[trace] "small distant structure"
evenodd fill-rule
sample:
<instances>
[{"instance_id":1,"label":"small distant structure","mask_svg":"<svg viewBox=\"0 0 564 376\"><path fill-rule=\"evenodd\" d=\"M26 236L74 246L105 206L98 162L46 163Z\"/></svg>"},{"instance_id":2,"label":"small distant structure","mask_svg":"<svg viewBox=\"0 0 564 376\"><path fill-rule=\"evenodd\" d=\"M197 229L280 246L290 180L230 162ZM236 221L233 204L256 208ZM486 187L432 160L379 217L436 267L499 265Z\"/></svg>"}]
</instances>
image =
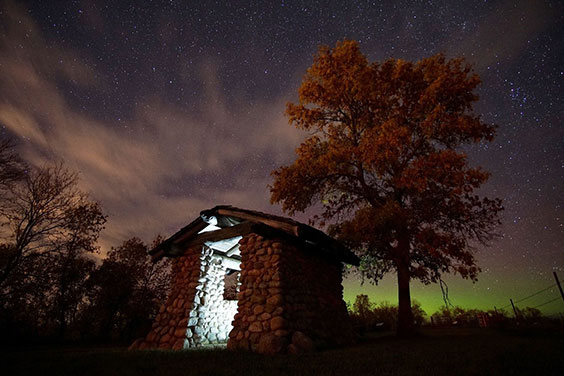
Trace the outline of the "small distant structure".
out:
<instances>
[{"instance_id":1,"label":"small distant structure","mask_svg":"<svg viewBox=\"0 0 564 376\"><path fill-rule=\"evenodd\" d=\"M150 252L154 261L167 257L173 258L171 287L167 300L161 307L150 332L144 339L137 340L131 347L138 349L157 348L178 350L226 343L229 349L243 349L261 353L296 353L311 351L317 347L350 344L355 340L342 294L342 272L344 263L358 265L360 259L335 240L319 230L291 219L229 206L217 206L211 209L202 211L199 217Z\"/></svg>"},{"instance_id":2,"label":"small distant structure","mask_svg":"<svg viewBox=\"0 0 564 376\"><path fill-rule=\"evenodd\" d=\"M483 328L487 328L490 327L490 317L488 313L484 312L480 312L476 314L476 315L479 327Z\"/></svg>"}]
</instances>

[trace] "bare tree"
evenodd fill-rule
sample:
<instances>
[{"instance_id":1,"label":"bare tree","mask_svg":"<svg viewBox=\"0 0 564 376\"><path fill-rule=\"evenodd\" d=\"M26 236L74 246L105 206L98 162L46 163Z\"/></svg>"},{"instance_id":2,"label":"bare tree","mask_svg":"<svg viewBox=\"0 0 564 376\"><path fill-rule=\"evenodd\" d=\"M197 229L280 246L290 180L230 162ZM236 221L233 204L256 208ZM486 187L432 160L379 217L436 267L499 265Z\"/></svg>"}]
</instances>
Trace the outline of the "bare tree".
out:
<instances>
[{"instance_id":1,"label":"bare tree","mask_svg":"<svg viewBox=\"0 0 564 376\"><path fill-rule=\"evenodd\" d=\"M3 245L0 267L0 292L4 292L5 282L15 273L22 272L21 267L32 260L42 256L60 254L74 255L78 252L93 252L96 248L95 243L105 221L104 217L97 203L90 201L87 195L77 189L77 174L59 165L54 167L46 167L28 170L18 184L13 184L7 189L8 197L0 206L0 220L2 230L0 240Z\"/></svg>"},{"instance_id":2,"label":"bare tree","mask_svg":"<svg viewBox=\"0 0 564 376\"><path fill-rule=\"evenodd\" d=\"M26 166L14 150L14 144L11 140L5 139L0 141L0 186L8 186L12 183L21 179L23 175Z\"/></svg>"},{"instance_id":3,"label":"bare tree","mask_svg":"<svg viewBox=\"0 0 564 376\"><path fill-rule=\"evenodd\" d=\"M52 168L43 168L30 171L24 177L22 182L9 188L9 195L0 208L0 218L3 230L2 237L2 242L8 245L9 250L2 263L0 271L0 288L11 274L15 272L20 265L24 264L27 259L35 257L40 254L52 251L60 244L61 230L65 228L68 222L67 211L83 199L76 190L76 175L62 168L62 165Z\"/></svg>"},{"instance_id":4,"label":"bare tree","mask_svg":"<svg viewBox=\"0 0 564 376\"><path fill-rule=\"evenodd\" d=\"M106 220L99 205L78 189L77 174L70 171L61 164L53 167L28 168L20 175L6 174L3 199L0 203L0 292L3 319L20 321L42 332L52 333L57 329L60 336L64 336L67 327L74 319L80 306L86 298L86 280L96 264L88 255L98 251L97 240ZM15 155L5 152L6 160L10 162ZM6 162L4 171L17 165Z\"/></svg>"}]
</instances>

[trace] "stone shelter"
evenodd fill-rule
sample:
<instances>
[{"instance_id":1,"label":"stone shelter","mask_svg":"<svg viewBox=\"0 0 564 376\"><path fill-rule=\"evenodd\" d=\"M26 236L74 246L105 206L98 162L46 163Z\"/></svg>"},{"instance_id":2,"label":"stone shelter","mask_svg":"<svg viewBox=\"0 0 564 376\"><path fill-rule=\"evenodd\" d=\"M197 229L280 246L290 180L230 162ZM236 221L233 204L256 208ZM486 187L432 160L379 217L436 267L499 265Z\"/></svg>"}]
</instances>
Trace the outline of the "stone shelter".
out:
<instances>
[{"instance_id":1,"label":"stone shelter","mask_svg":"<svg viewBox=\"0 0 564 376\"><path fill-rule=\"evenodd\" d=\"M299 353L321 347L349 344L355 340L342 295L342 279L343 263L358 265L360 260L338 242L321 231L288 218L227 206L218 206L201 212L201 215L150 252L154 261L164 257L172 257L172 279L168 298L161 307L147 336L135 342L131 348L185 349L209 345L226 344L229 349L245 349L261 353Z\"/></svg>"}]
</instances>

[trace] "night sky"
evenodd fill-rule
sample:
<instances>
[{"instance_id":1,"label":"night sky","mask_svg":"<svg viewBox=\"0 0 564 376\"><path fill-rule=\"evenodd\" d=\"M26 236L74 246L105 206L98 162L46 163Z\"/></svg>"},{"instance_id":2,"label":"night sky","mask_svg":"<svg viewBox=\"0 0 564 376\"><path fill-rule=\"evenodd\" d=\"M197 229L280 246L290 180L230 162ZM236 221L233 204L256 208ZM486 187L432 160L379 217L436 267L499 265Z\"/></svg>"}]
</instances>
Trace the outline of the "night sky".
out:
<instances>
[{"instance_id":1,"label":"night sky","mask_svg":"<svg viewBox=\"0 0 564 376\"><path fill-rule=\"evenodd\" d=\"M451 302L464 307L499 308L553 284L553 270L564 280L564 4L559 1L276 1L113 1L0 1L0 131L2 136L15 138L20 153L32 166L61 161L81 174L81 187L102 204L109 220L100 240L103 252L134 235L149 241L158 233L168 236L195 218L201 210L223 203L282 215L279 207L269 205L270 170L294 160L294 150L305 135L288 124L283 114L286 101L296 101L299 84L320 44L333 45L344 38L359 40L361 48L371 61L393 58L416 60L439 52L466 57L483 80L475 109L485 120L499 125L496 141L467 149L471 160L493 173L482 193L504 199L502 238L477 252L482 271L477 284L447 276ZM362 285L352 276L345 281L345 300L352 301L357 293L368 293L373 301L397 302L394 276L389 276L377 286ZM429 314L443 303L439 286L413 283L412 294ZM555 288L518 304L536 306L559 296ZM538 307L551 314L564 311L564 302L560 300ZM307 221L307 213L296 218Z\"/></svg>"}]
</instances>

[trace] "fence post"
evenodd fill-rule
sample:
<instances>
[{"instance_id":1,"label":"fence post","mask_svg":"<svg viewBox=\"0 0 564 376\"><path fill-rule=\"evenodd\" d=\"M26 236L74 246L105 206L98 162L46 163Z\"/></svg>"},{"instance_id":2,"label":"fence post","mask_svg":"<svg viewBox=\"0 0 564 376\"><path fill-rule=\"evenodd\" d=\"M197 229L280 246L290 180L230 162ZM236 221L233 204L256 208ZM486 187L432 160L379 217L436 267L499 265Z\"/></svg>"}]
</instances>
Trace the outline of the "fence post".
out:
<instances>
[{"instance_id":1,"label":"fence post","mask_svg":"<svg viewBox=\"0 0 564 376\"><path fill-rule=\"evenodd\" d=\"M510 297L510 300L515 316L516 319L520 318L518 316L518 314L514 304L513 300Z\"/></svg>"},{"instance_id":2,"label":"fence post","mask_svg":"<svg viewBox=\"0 0 564 376\"><path fill-rule=\"evenodd\" d=\"M564 293L561 285L557 275L555 271L553 271L553 274L555 279L561 295L561 296L564 301Z\"/></svg>"}]
</instances>

